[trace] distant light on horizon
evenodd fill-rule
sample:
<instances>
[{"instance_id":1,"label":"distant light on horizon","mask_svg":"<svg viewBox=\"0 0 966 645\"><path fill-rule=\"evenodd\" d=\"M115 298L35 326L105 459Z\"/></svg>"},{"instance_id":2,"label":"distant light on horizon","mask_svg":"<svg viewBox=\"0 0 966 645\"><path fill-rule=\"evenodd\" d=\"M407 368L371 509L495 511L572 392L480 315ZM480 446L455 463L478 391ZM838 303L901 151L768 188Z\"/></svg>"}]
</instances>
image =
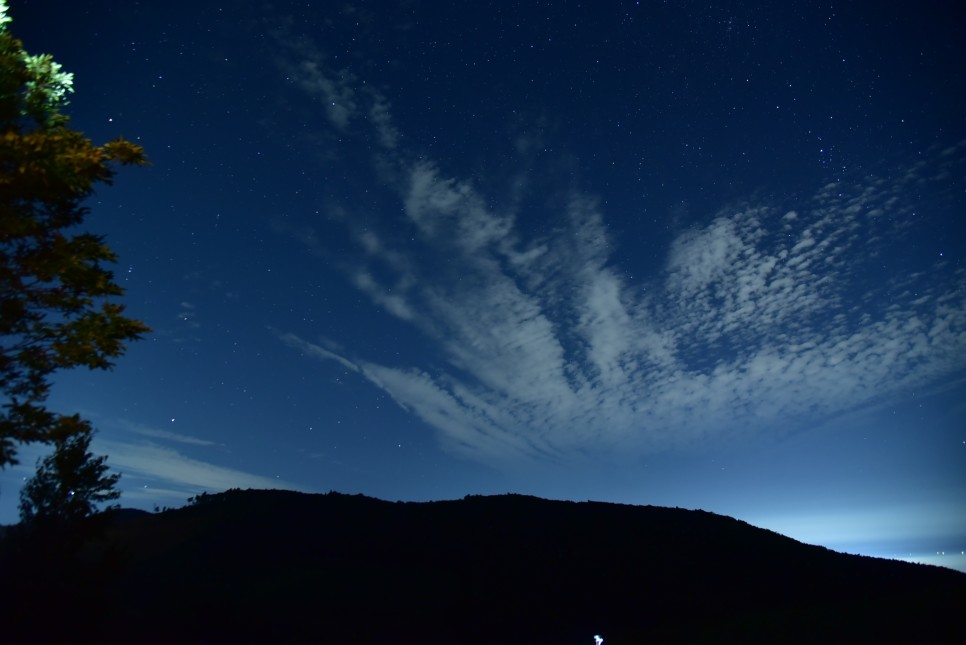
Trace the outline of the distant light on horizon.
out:
<instances>
[{"instance_id":1,"label":"distant light on horizon","mask_svg":"<svg viewBox=\"0 0 966 645\"><path fill-rule=\"evenodd\" d=\"M966 551L954 552L944 552L940 551L935 554L917 554L911 553L905 556L894 556L889 559L899 560L904 562L942 567L966 573ZM886 557L884 556L874 556L877 557Z\"/></svg>"}]
</instances>

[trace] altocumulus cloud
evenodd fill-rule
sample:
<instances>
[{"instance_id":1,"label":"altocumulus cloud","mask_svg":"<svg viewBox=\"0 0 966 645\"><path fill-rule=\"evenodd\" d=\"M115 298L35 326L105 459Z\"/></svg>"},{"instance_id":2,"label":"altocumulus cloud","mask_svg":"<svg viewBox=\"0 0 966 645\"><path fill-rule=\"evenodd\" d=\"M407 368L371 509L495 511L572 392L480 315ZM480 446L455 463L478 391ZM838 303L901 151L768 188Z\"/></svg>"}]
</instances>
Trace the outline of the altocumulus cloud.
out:
<instances>
[{"instance_id":1,"label":"altocumulus cloud","mask_svg":"<svg viewBox=\"0 0 966 645\"><path fill-rule=\"evenodd\" d=\"M858 184L830 183L795 204L751 203L724 209L708 223L680 234L668 247L661 271L633 282L612 263L613 244L597 199L575 190L564 196L551 233L527 235L519 212L494 210L470 181L448 176L432 160L405 154L386 99L374 91L354 92L348 72L326 76L318 53L304 43L288 47L294 60L279 63L289 74L303 73L302 89L322 100L331 125L343 131L354 123L375 133L385 182L401 204L400 215L416 233L416 244L397 244L374 223L362 231L347 223L359 248L356 263L344 267L348 279L375 304L436 343L442 360L433 365L388 365L349 355L291 334L278 334L286 343L313 357L341 362L390 395L395 402L435 428L447 449L484 461L530 458L564 460L590 452L647 453L714 438L792 427L872 404L906 388L926 386L966 366L966 280L963 273L937 264L934 276L899 273L888 284L875 274L876 260L889 252L903 232L909 188L943 179L957 155L938 155L935 164L919 164L894 183L871 177ZM320 236L306 229L297 236L317 252Z\"/></svg>"}]
</instances>

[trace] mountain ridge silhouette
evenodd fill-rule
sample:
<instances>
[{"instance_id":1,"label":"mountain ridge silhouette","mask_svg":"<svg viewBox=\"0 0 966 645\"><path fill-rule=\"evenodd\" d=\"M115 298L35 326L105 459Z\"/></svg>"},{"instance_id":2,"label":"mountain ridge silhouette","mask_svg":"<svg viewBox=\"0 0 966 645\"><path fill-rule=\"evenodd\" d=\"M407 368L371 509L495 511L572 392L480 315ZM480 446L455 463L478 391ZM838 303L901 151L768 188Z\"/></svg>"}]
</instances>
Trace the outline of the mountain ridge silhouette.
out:
<instances>
[{"instance_id":1,"label":"mountain ridge silhouette","mask_svg":"<svg viewBox=\"0 0 966 645\"><path fill-rule=\"evenodd\" d=\"M31 592L42 602L45 580L70 580L56 590L71 609L73 642L116 642L132 642L495 643L589 643L600 633L608 644L658 642L966 642L961 613L966 597L966 574L936 567L838 553L707 511L593 502L558 501L513 494L430 502L390 502L360 495L312 494L265 490L234 491L197 497L191 506L153 514L128 510L105 513L102 539L88 541L63 575L41 569L29 545L22 547L10 570L24 595L11 597L26 636L43 620L43 611L32 615Z\"/></svg>"}]
</instances>

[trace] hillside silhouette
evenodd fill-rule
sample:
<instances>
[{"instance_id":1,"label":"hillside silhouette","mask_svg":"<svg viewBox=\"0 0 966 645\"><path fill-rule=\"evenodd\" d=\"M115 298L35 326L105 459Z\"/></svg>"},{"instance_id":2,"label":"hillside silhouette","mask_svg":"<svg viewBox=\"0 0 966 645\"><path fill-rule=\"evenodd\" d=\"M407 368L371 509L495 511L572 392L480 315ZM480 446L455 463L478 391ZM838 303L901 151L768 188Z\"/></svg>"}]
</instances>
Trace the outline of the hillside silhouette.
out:
<instances>
[{"instance_id":1,"label":"hillside silhouette","mask_svg":"<svg viewBox=\"0 0 966 645\"><path fill-rule=\"evenodd\" d=\"M6 642L35 642L242 643L552 643L589 645L599 633L607 644L686 642L965 642L966 574L942 568L837 553L709 512L591 502L552 501L521 495L474 496L452 501L405 503L334 493L314 495L283 491L234 491L201 497L193 506L153 514L128 510L103 513L98 530L76 539L72 551L49 541L8 536L2 544L2 623Z\"/></svg>"}]
</instances>

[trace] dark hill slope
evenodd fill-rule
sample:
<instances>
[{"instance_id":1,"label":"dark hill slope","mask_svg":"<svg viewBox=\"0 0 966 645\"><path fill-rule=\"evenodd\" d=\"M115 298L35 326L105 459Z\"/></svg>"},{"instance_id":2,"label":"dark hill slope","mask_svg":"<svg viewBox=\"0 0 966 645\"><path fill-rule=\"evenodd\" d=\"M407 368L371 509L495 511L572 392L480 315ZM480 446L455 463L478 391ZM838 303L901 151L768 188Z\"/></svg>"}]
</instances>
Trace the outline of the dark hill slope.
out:
<instances>
[{"instance_id":1,"label":"dark hill slope","mask_svg":"<svg viewBox=\"0 0 966 645\"><path fill-rule=\"evenodd\" d=\"M229 491L180 510L115 518L109 535L123 555L105 560L102 548L87 548L74 584L60 587L76 611L74 636L101 642L569 643L590 645L599 633L608 644L676 642L966 642L962 611L966 603L966 575L943 569L841 554L798 542L730 518L700 511L597 503L573 503L510 495L427 503L391 503L361 496L302 494L278 491ZM22 589L47 577L25 570L26 554L19 563ZM29 588L20 598L18 616L29 616Z\"/></svg>"}]
</instances>

